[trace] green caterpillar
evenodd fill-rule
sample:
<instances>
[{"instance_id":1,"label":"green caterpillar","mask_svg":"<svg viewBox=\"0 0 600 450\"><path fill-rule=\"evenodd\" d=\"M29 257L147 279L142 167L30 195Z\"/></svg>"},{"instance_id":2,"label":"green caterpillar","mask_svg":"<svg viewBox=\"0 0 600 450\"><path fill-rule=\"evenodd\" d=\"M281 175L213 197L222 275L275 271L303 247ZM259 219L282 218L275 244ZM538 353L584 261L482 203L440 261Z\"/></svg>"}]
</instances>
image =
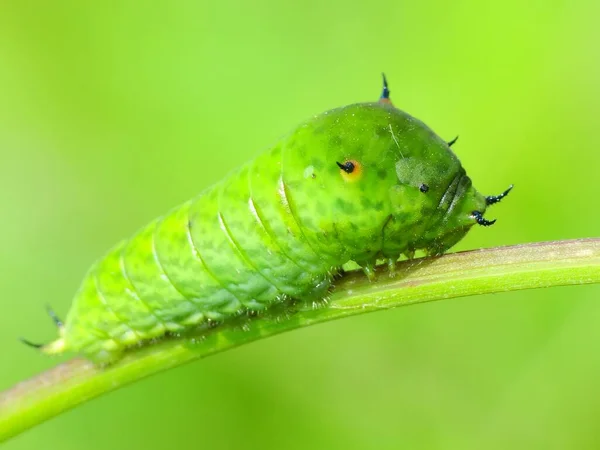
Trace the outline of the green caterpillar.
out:
<instances>
[{"instance_id":1,"label":"green caterpillar","mask_svg":"<svg viewBox=\"0 0 600 450\"><path fill-rule=\"evenodd\" d=\"M92 266L80 286L64 324L52 313L59 330L59 339L44 345L31 344L50 355L72 350L96 362L114 361L128 348L169 333L178 333L208 321L221 322L245 312L261 311L288 298L311 300L322 299L331 287L334 276L346 262L356 261L372 279L374 263L379 259L387 259L391 271L402 253L412 258L416 249L439 255L457 243L475 223L486 226L495 223L484 218L485 209L505 197L512 187L500 195L483 197L473 186L450 146L420 121L395 108L390 101L386 77L380 101L354 104L325 112L306 121L272 147L187 202L146 226L129 240L123 241Z\"/></svg>"}]
</instances>

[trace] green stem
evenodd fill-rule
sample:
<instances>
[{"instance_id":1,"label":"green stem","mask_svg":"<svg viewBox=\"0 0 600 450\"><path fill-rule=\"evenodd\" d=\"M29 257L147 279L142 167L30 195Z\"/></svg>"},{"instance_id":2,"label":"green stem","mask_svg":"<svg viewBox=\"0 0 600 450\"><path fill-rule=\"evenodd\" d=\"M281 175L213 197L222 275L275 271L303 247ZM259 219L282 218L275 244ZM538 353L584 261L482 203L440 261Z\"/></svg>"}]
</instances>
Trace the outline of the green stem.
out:
<instances>
[{"instance_id":1,"label":"green stem","mask_svg":"<svg viewBox=\"0 0 600 450\"><path fill-rule=\"evenodd\" d=\"M450 254L436 258L425 258L399 263L396 277L392 278L379 271L377 282L371 283L359 272L346 273L336 284L335 290L326 304L315 305L299 304L276 308L267 315L251 319L238 319L227 324L175 339L166 339L159 343L132 351L119 362L109 367L98 367L83 359L76 358L18 384L0 395L0 443L64 411L98 396L155 373L263 338L298 328L353 315L429 301L488 293L563 285L600 283L600 238L505 247Z\"/></svg>"}]
</instances>

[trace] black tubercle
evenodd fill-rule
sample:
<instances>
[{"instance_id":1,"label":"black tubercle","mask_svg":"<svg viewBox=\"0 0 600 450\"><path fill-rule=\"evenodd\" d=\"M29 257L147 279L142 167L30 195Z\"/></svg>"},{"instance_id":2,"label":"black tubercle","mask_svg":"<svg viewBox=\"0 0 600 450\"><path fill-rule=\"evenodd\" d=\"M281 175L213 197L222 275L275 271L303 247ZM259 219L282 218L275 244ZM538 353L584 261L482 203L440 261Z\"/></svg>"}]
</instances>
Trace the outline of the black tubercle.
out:
<instances>
[{"instance_id":1,"label":"black tubercle","mask_svg":"<svg viewBox=\"0 0 600 450\"><path fill-rule=\"evenodd\" d=\"M390 90L389 90L387 81L386 77L384 73L382 73L383 82L383 86L382 93L380 99L389 99L390 97Z\"/></svg>"},{"instance_id":2,"label":"black tubercle","mask_svg":"<svg viewBox=\"0 0 600 450\"><path fill-rule=\"evenodd\" d=\"M47 312L57 327L60 328L64 325L62 321L56 314L49 305L46 305Z\"/></svg>"},{"instance_id":3,"label":"black tubercle","mask_svg":"<svg viewBox=\"0 0 600 450\"><path fill-rule=\"evenodd\" d=\"M459 136L457 134L457 136L446 144L450 147L452 147L453 144L457 142Z\"/></svg>"},{"instance_id":4,"label":"black tubercle","mask_svg":"<svg viewBox=\"0 0 600 450\"><path fill-rule=\"evenodd\" d=\"M505 197L506 197L513 187L513 185L510 185L509 188L499 195L493 196L487 196L485 199L488 206L499 202Z\"/></svg>"},{"instance_id":5,"label":"black tubercle","mask_svg":"<svg viewBox=\"0 0 600 450\"><path fill-rule=\"evenodd\" d=\"M471 214L472 217L475 218L478 224L484 226L489 226L493 225L496 221L496 219L490 221L484 218L481 212L479 211L473 211Z\"/></svg>"},{"instance_id":6,"label":"black tubercle","mask_svg":"<svg viewBox=\"0 0 600 450\"><path fill-rule=\"evenodd\" d=\"M39 349L44 346L41 344L34 343L23 338L19 338L20 341L26 345L34 348Z\"/></svg>"},{"instance_id":7,"label":"black tubercle","mask_svg":"<svg viewBox=\"0 0 600 450\"><path fill-rule=\"evenodd\" d=\"M429 187L428 185L423 183L424 184L421 184L419 188L422 193L427 193L429 191Z\"/></svg>"},{"instance_id":8,"label":"black tubercle","mask_svg":"<svg viewBox=\"0 0 600 450\"><path fill-rule=\"evenodd\" d=\"M342 163L336 162L339 168L347 173L351 173L354 171L355 167L354 163L350 162L352 161L348 161L344 163Z\"/></svg>"}]
</instances>

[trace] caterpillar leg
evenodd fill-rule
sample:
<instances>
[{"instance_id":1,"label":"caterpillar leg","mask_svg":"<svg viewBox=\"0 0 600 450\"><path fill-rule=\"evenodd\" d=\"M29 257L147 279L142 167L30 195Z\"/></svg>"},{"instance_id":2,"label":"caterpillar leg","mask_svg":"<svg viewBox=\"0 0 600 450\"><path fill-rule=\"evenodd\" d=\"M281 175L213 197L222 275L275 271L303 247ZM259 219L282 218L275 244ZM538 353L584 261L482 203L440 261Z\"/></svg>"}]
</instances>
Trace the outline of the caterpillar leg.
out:
<instances>
[{"instance_id":1,"label":"caterpillar leg","mask_svg":"<svg viewBox=\"0 0 600 450\"><path fill-rule=\"evenodd\" d=\"M50 355L59 354L65 351L64 328L64 324L60 318L56 314L48 305L46 308L48 314L53 321L57 328L59 334L59 338L46 344L42 344L34 343L24 338L20 338L20 341L26 345L40 350L42 353Z\"/></svg>"},{"instance_id":2,"label":"caterpillar leg","mask_svg":"<svg viewBox=\"0 0 600 450\"><path fill-rule=\"evenodd\" d=\"M398 259L399 258L393 258L391 257L386 259L387 266L388 270L388 275L390 278L394 278L397 274L396 269L396 263Z\"/></svg>"},{"instance_id":3,"label":"caterpillar leg","mask_svg":"<svg viewBox=\"0 0 600 450\"><path fill-rule=\"evenodd\" d=\"M357 263L360 267L370 282L374 282L377 278L376 271L376 264L377 260L375 258L371 261ZM397 274L396 269L396 264L398 260L399 256L395 257L390 257L384 258L385 263L387 267L388 275L390 278L394 278Z\"/></svg>"},{"instance_id":4,"label":"caterpillar leg","mask_svg":"<svg viewBox=\"0 0 600 450\"><path fill-rule=\"evenodd\" d=\"M369 262L364 262L358 263L360 266L363 272L367 277L370 282L374 282L376 280L375 267L375 262Z\"/></svg>"}]
</instances>

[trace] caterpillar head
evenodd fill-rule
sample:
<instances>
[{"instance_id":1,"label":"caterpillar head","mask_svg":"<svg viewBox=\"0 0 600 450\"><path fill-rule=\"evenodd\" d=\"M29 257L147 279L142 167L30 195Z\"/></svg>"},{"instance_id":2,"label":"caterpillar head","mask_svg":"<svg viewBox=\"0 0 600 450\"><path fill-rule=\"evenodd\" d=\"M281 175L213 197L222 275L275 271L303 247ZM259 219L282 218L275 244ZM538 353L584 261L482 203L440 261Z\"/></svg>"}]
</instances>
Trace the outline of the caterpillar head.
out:
<instances>
[{"instance_id":1,"label":"caterpillar head","mask_svg":"<svg viewBox=\"0 0 600 450\"><path fill-rule=\"evenodd\" d=\"M420 248L431 254L441 254L459 241L473 225L490 225L495 223L484 218L487 207L503 198L509 191L497 196L485 197L476 190L450 147L454 142L447 143L420 121L393 106L389 100L389 92L386 85L380 102L354 104L323 113L297 129L285 143L284 173L290 184L300 220L306 227L306 232L325 253L348 257L360 263L378 258L397 258L401 253L411 254ZM296 179L286 167L288 163L303 176Z\"/></svg>"}]
</instances>

